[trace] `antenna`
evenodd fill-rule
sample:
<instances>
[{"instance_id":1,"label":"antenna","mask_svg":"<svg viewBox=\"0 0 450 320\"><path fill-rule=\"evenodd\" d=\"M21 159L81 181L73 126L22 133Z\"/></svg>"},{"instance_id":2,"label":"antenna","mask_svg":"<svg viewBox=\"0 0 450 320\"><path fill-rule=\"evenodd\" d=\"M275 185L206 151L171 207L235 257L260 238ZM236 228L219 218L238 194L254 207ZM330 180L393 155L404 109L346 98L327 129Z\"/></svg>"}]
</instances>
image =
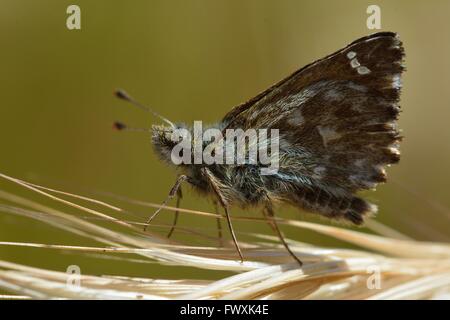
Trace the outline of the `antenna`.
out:
<instances>
[{"instance_id":1,"label":"antenna","mask_svg":"<svg viewBox=\"0 0 450 320\"><path fill-rule=\"evenodd\" d=\"M119 98L120 99L124 100L139 108L150 113L159 118L168 124L173 128L177 127L169 120L154 111L153 110L137 101L129 95L125 91L121 89L117 89L115 92L115 96ZM116 127L116 129L122 130L120 128ZM121 128L123 129L127 128L125 127L126 128Z\"/></svg>"}]
</instances>

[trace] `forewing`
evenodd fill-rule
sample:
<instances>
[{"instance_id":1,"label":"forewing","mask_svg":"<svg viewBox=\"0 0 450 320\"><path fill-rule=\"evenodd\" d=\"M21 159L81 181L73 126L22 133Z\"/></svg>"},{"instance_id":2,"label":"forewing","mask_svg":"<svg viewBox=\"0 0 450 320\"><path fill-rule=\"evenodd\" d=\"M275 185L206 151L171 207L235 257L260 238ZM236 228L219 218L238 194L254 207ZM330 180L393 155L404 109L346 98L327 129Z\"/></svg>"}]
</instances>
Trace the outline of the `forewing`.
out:
<instances>
[{"instance_id":1,"label":"forewing","mask_svg":"<svg viewBox=\"0 0 450 320\"><path fill-rule=\"evenodd\" d=\"M398 142L400 138L396 122L399 111L398 105L403 67L402 62L404 54L402 44L395 33L382 32L359 39L333 54L306 66L249 101L231 110L222 120L223 128L256 128L279 129L280 137L281 173L303 182L329 190L338 189L353 192L357 190L374 188L377 183L385 181L384 166L399 161Z\"/></svg>"}]
</instances>

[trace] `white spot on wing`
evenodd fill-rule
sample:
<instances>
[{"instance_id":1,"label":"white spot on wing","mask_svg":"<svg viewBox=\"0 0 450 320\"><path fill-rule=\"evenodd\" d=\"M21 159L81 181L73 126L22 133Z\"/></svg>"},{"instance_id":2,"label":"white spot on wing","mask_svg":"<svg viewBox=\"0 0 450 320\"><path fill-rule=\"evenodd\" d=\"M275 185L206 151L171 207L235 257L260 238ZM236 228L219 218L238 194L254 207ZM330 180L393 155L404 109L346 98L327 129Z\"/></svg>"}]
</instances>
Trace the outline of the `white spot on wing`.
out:
<instances>
[{"instance_id":1,"label":"white spot on wing","mask_svg":"<svg viewBox=\"0 0 450 320\"><path fill-rule=\"evenodd\" d=\"M351 51L347 53L347 58L349 59L353 59L356 55L356 53L352 51Z\"/></svg>"},{"instance_id":2,"label":"white spot on wing","mask_svg":"<svg viewBox=\"0 0 450 320\"><path fill-rule=\"evenodd\" d=\"M303 124L305 120L301 112L301 111L300 107L292 112L291 117L288 118L288 123L292 125L299 126Z\"/></svg>"},{"instance_id":3,"label":"white spot on wing","mask_svg":"<svg viewBox=\"0 0 450 320\"><path fill-rule=\"evenodd\" d=\"M366 67L360 64L356 57L356 53L352 51L351 51L347 53L347 58L352 61L350 61L350 64L353 69L357 69L358 74L363 75L368 74L372 71Z\"/></svg>"},{"instance_id":4,"label":"white spot on wing","mask_svg":"<svg viewBox=\"0 0 450 320\"><path fill-rule=\"evenodd\" d=\"M351 60L350 64L352 68L355 68L360 67L360 64L358 60L356 59L358 58L355 58Z\"/></svg>"},{"instance_id":5,"label":"white spot on wing","mask_svg":"<svg viewBox=\"0 0 450 320\"><path fill-rule=\"evenodd\" d=\"M361 66L357 68L357 70L358 74L363 75L369 74L371 71L371 70L364 66Z\"/></svg>"},{"instance_id":6,"label":"white spot on wing","mask_svg":"<svg viewBox=\"0 0 450 320\"><path fill-rule=\"evenodd\" d=\"M400 89L402 87L402 83L400 74L395 74L392 78L392 84L393 88L398 89Z\"/></svg>"},{"instance_id":7,"label":"white spot on wing","mask_svg":"<svg viewBox=\"0 0 450 320\"><path fill-rule=\"evenodd\" d=\"M386 171L383 165L377 164L379 165L374 165L375 170L379 172L380 174L385 176L386 175Z\"/></svg>"},{"instance_id":8,"label":"white spot on wing","mask_svg":"<svg viewBox=\"0 0 450 320\"><path fill-rule=\"evenodd\" d=\"M376 214L378 211L378 207L376 205L369 203L369 208L370 208L369 210L372 214Z\"/></svg>"},{"instance_id":9,"label":"white spot on wing","mask_svg":"<svg viewBox=\"0 0 450 320\"><path fill-rule=\"evenodd\" d=\"M323 143L324 146L327 147L328 143L333 140L339 139L342 135L337 132L333 128L320 126L317 126L317 128L319 132L322 137Z\"/></svg>"},{"instance_id":10,"label":"white spot on wing","mask_svg":"<svg viewBox=\"0 0 450 320\"><path fill-rule=\"evenodd\" d=\"M357 84L353 82L349 82L347 85L347 87L360 92L366 92L368 91L367 87Z\"/></svg>"},{"instance_id":11,"label":"white spot on wing","mask_svg":"<svg viewBox=\"0 0 450 320\"><path fill-rule=\"evenodd\" d=\"M400 155L400 152L398 148L394 147L389 147L390 152L396 155Z\"/></svg>"},{"instance_id":12,"label":"white spot on wing","mask_svg":"<svg viewBox=\"0 0 450 320\"><path fill-rule=\"evenodd\" d=\"M313 171L313 175L311 176L315 179L322 179L326 171L326 168L321 166L317 166Z\"/></svg>"}]
</instances>

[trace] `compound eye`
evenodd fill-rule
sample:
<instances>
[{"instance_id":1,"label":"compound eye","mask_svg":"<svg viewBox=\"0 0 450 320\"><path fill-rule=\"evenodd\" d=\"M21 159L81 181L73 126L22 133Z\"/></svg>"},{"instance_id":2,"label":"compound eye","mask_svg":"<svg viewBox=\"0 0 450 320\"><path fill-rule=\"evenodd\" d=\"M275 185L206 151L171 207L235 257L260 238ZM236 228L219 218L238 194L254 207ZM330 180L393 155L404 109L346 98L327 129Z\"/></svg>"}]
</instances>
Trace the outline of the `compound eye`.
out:
<instances>
[{"instance_id":1,"label":"compound eye","mask_svg":"<svg viewBox=\"0 0 450 320\"><path fill-rule=\"evenodd\" d=\"M251 174L257 174L258 172L258 168L255 166L250 166L249 171Z\"/></svg>"}]
</instances>

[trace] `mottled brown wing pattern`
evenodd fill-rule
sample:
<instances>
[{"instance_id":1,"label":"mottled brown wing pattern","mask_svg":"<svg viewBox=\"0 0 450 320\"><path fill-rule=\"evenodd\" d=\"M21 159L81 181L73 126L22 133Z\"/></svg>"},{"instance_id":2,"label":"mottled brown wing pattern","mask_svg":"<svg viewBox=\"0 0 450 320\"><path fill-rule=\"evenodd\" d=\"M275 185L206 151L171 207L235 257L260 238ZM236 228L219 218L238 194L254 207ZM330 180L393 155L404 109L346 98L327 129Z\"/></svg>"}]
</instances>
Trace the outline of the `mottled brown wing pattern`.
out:
<instances>
[{"instance_id":1,"label":"mottled brown wing pattern","mask_svg":"<svg viewBox=\"0 0 450 320\"><path fill-rule=\"evenodd\" d=\"M395 33L383 32L362 38L333 54L306 66L254 98L230 111L222 121L224 128L276 128L280 130L280 169L277 177L285 184L290 184L289 190L293 195L276 195L298 204L304 208L330 216L342 216L356 223L362 223L360 216L377 208L352 195L360 189L373 189L377 183L387 180L384 167L399 160L398 145L400 138L396 122L400 110L398 105L401 86L401 75L404 68L402 64L404 55L402 44ZM346 212L353 207L355 212Z\"/></svg>"}]
</instances>

